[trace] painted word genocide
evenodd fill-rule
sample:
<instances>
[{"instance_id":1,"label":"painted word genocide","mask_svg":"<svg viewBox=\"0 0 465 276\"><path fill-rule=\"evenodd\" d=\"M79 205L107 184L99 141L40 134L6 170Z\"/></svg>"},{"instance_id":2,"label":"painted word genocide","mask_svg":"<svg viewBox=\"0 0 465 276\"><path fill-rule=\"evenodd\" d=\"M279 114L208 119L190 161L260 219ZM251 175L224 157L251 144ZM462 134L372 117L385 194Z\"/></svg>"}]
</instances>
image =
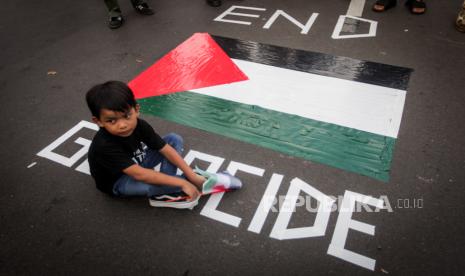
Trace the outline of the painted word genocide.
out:
<instances>
[{"instance_id":1,"label":"painted word genocide","mask_svg":"<svg viewBox=\"0 0 465 276\"><path fill-rule=\"evenodd\" d=\"M387 208L385 202L382 198L377 198L346 190L339 208L334 209L335 199L318 190L299 178L295 178L290 181L288 190L279 209L279 213L269 236L277 240L300 239L325 236L329 219L332 211L338 210L338 216L333 236L326 253L370 270L374 270L376 260L344 248L350 230L355 230L373 236L375 232L375 226L353 219L352 214L355 210L356 203L374 207L376 211ZM77 137L82 129L98 130L97 125L86 121L81 121L39 152L37 155L68 167L75 167L76 171L89 174L89 166L86 157L91 141L82 137L78 137L73 141L69 141L73 137ZM275 206L278 190L282 183L284 175L273 173L267 184L264 192L252 218L248 225L247 230L259 235L270 211L276 210ZM293 228L287 228L298 203L299 195L303 192L319 203L315 211L316 215L312 226ZM201 215L222 223L238 228L243 222L242 218L224 212L217 209L223 197L223 193L212 194L200 212ZM209 163L207 171L216 173L225 162L225 158L193 150L191 150L183 157L189 165L196 159ZM263 177L265 170L261 168L230 160L227 169L233 175L240 171L257 176ZM70 156L64 156L54 151L61 145L73 142L82 146L77 152Z\"/></svg>"}]
</instances>

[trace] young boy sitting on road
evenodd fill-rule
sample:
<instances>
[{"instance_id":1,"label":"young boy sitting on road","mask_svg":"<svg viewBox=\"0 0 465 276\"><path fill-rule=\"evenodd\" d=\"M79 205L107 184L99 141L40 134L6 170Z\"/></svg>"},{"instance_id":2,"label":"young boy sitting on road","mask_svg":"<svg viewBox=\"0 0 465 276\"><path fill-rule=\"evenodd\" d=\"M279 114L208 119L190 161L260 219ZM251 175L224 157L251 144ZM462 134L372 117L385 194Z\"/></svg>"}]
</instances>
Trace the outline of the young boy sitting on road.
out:
<instances>
[{"instance_id":1,"label":"young boy sitting on road","mask_svg":"<svg viewBox=\"0 0 465 276\"><path fill-rule=\"evenodd\" d=\"M86 100L94 121L100 128L93 139L89 151L88 158L91 174L95 181L98 189L108 194L119 197L138 196L145 196L155 200L156 196L168 194L184 193L189 197L188 201L198 200L205 178L195 173L187 164L180 155L183 150L183 140L179 135L172 133L161 138L146 121L139 118L139 107L130 88L125 83L117 81L110 81L95 86L86 93ZM184 173L183 177L176 176L177 167ZM160 172L156 172L153 168L161 163Z\"/></svg>"}]
</instances>

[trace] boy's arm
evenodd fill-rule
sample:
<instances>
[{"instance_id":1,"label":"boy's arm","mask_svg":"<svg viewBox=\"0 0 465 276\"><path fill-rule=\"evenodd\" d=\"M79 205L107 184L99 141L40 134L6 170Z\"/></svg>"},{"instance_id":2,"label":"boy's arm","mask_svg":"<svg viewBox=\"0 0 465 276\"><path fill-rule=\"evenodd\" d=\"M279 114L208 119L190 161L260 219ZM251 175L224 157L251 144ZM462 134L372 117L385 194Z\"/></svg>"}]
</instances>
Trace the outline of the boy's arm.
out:
<instances>
[{"instance_id":1,"label":"boy's arm","mask_svg":"<svg viewBox=\"0 0 465 276\"><path fill-rule=\"evenodd\" d=\"M193 184L197 186L201 191L202 187L203 182L204 184L205 178L195 173L184 160L177 152L175 149L168 144L166 144L159 152L163 155L173 164L181 170L189 181Z\"/></svg>"},{"instance_id":2,"label":"boy's arm","mask_svg":"<svg viewBox=\"0 0 465 276\"><path fill-rule=\"evenodd\" d=\"M135 164L123 170L124 173L130 176L136 180L146 183L156 185L165 185L174 186L182 188L183 192L187 194L192 200L196 199L200 194L196 187L191 184L190 182L178 177L167 175L163 173L157 172L151 169L147 169L140 166Z\"/></svg>"}]
</instances>

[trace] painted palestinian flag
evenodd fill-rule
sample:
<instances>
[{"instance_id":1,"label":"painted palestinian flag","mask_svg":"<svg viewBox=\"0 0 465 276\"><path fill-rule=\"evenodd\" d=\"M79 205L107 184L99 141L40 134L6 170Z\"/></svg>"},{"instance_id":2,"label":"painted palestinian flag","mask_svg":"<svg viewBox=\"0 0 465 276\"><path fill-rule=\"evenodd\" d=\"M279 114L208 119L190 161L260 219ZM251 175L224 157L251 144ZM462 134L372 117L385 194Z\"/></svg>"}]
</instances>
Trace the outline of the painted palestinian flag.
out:
<instances>
[{"instance_id":1,"label":"painted palestinian flag","mask_svg":"<svg viewBox=\"0 0 465 276\"><path fill-rule=\"evenodd\" d=\"M311 52L197 33L187 40L129 83L139 101L143 113L150 114L178 123L229 137L298 157L368 176L383 181L388 181L394 146L400 126L408 81L411 73L411 69Z\"/></svg>"}]
</instances>

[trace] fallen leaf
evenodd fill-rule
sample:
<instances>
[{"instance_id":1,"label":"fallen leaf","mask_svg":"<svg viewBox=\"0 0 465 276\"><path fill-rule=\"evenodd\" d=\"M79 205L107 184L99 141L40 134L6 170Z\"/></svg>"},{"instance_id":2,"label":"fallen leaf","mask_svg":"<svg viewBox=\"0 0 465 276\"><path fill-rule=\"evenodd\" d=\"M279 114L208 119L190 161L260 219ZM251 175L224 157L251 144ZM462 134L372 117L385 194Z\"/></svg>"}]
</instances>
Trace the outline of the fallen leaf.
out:
<instances>
[{"instance_id":1,"label":"fallen leaf","mask_svg":"<svg viewBox=\"0 0 465 276\"><path fill-rule=\"evenodd\" d=\"M433 178L429 178L418 175L417 174L417 179L421 180L422 182L429 183L433 183L434 181L434 179Z\"/></svg>"},{"instance_id":2,"label":"fallen leaf","mask_svg":"<svg viewBox=\"0 0 465 276\"><path fill-rule=\"evenodd\" d=\"M55 75L58 73L55 71L49 71L48 70L47 75Z\"/></svg>"}]
</instances>

